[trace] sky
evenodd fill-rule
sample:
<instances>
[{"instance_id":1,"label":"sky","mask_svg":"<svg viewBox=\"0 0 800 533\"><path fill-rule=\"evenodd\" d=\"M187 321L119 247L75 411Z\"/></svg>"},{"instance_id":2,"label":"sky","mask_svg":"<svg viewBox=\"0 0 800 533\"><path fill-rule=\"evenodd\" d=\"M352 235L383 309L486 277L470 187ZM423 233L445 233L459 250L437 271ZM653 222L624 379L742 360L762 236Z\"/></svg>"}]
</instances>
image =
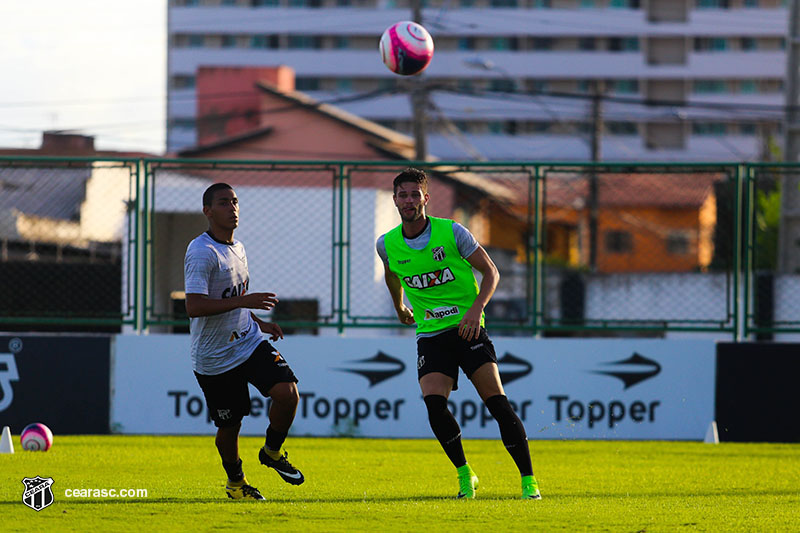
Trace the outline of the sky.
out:
<instances>
[{"instance_id":1,"label":"sky","mask_svg":"<svg viewBox=\"0 0 800 533\"><path fill-rule=\"evenodd\" d=\"M42 130L65 130L95 136L95 147L102 150L124 150L163 153L165 145L166 45L166 0L0 0L0 137L0 148L39 148Z\"/></svg>"}]
</instances>

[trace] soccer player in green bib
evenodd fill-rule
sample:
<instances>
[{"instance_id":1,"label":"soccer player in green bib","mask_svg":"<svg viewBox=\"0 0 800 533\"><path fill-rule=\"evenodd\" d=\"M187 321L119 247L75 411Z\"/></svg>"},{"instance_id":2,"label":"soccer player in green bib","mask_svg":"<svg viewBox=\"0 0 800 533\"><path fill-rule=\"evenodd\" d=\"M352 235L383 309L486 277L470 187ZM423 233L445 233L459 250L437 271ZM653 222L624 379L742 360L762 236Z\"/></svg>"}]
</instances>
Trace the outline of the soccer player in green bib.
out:
<instances>
[{"instance_id":1,"label":"soccer player in green bib","mask_svg":"<svg viewBox=\"0 0 800 533\"><path fill-rule=\"evenodd\" d=\"M501 439L521 473L522 499L541 499L538 484L533 474L525 428L504 393L498 370L495 349L484 328L484 309L494 292L499 280L497 268L487 253L466 228L451 220L426 216L425 209L429 199L427 175L421 169L408 168L395 177L393 199L403 222L379 238L375 247L385 266L385 280L400 322L410 325L416 323L418 377L431 428L457 472L459 485L458 498L474 498L479 479L466 460L461 440L461 430L447 403L450 392L458 388L458 370L462 369L499 425ZM483 275L479 286L473 272L473 267ZM404 293L408 297L411 309L404 304Z\"/></svg>"}]
</instances>

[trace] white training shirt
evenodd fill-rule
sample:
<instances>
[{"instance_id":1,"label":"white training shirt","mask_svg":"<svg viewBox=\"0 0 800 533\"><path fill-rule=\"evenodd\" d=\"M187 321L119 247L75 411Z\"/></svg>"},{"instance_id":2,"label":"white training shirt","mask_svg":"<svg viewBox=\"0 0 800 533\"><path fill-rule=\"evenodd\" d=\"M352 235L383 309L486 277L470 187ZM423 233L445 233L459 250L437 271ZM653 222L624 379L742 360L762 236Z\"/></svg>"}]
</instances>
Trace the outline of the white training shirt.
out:
<instances>
[{"instance_id":1,"label":"white training shirt","mask_svg":"<svg viewBox=\"0 0 800 533\"><path fill-rule=\"evenodd\" d=\"M247 360L262 339L262 334L249 309L238 308L222 314L190 318L191 348L192 365L195 372L205 375L217 375L237 366ZM249 275L245 250L241 242L234 240L232 245L217 241L206 232L189 242L184 264L185 294L201 294L213 299L222 299L245 294L249 287Z\"/></svg>"}]
</instances>

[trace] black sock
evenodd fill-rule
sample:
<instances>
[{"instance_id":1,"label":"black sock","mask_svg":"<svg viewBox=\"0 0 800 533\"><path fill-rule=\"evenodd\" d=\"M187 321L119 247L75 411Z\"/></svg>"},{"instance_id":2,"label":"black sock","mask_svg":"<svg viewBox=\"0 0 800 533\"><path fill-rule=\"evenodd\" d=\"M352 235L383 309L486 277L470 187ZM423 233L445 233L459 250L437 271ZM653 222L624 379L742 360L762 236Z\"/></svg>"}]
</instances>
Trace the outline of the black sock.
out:
<instances>
[{"instance_id":1,"label":"black sock","mask_svg":"<svg viewBox=\"0 0 800 533\"><path fill-rule=\"evenodd\" d=\"M287 433L278 432L270 426L266 429L266 439L265 443L268 450L275 451L280 451L282 445L287 437Z\"/></svg>"},{"instance_id":2,"label":"black sock","mask_svg":"<svg viewBox=\"0 0 800 533\"><path fill-rule=\"evenodd\" d=\"M242 468L242 460L240 459L236 462L230 462L222 461L223 468L224 468L228 476L228 479L233 482L239 482L244 478L244 474Z\"/></svg>"},{"instance_id":3,"label":"black sock","mask_svg":"<svg viewBox=\"0 0 800 533\"><path fill-rule=\"evenodd\" d=\"M461 440L461 430L456 420L448 408L447 403L447 399L441 395L428 395L423 398L427 407L430 425L436 437L439 441L446 454L456 468L463 466L466 462Z\"/></svg>"},{"instance_id":4,"label":"black sock","mask_svg":"<svg viewBox=\"0 0 800 533\"><path fill-rule=\"evenodd\" d=\"M498 423L502 441L514 461L522 476L532 475L532 468L526 433L523 424L512 408L505 395L496 395L486 399L485 403L489 411Z\"/></svg>"}]
</instances>

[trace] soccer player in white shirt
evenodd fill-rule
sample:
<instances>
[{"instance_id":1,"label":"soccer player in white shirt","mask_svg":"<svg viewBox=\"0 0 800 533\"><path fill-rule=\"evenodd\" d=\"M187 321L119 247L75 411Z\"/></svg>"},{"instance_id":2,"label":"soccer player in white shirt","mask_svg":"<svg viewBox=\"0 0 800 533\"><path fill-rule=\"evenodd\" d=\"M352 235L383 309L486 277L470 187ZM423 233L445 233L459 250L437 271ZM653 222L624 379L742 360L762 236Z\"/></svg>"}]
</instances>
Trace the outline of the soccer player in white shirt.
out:
<instances>
[{"instance_id":1,"label":"soccer player in white shirt","mask_svg":"<svg viewBox=\"0 0 800 533\"><path fill-rule=\"evenodd\" d=\"M274 293L265 292L249 293L249 276L244 246L233 238L239 221L238 199L230 184L216 183L208 188L203 195L203 211L209 222L209 230L196 238L188 246L184 263L186 307L190 322L192 364L195 375L204 394L210 415L217 427L216 444L228 477L226 492L231 499L265 500L259 491L248 484L242 469L238 441L242 418L250 413L251 401L247 383L251 383L266 397L272 398L265 444L259 451L258 456L261 463L276 470L287 483L298 485L304 482L303 474L289 463L286 452L280 452L295 416L299 399L296 377L283 357L261 334L267 334L273 342L284 337L279 324L262 321L250 309L271 310L279 301Z\"/></svg>"}]
</instances>

